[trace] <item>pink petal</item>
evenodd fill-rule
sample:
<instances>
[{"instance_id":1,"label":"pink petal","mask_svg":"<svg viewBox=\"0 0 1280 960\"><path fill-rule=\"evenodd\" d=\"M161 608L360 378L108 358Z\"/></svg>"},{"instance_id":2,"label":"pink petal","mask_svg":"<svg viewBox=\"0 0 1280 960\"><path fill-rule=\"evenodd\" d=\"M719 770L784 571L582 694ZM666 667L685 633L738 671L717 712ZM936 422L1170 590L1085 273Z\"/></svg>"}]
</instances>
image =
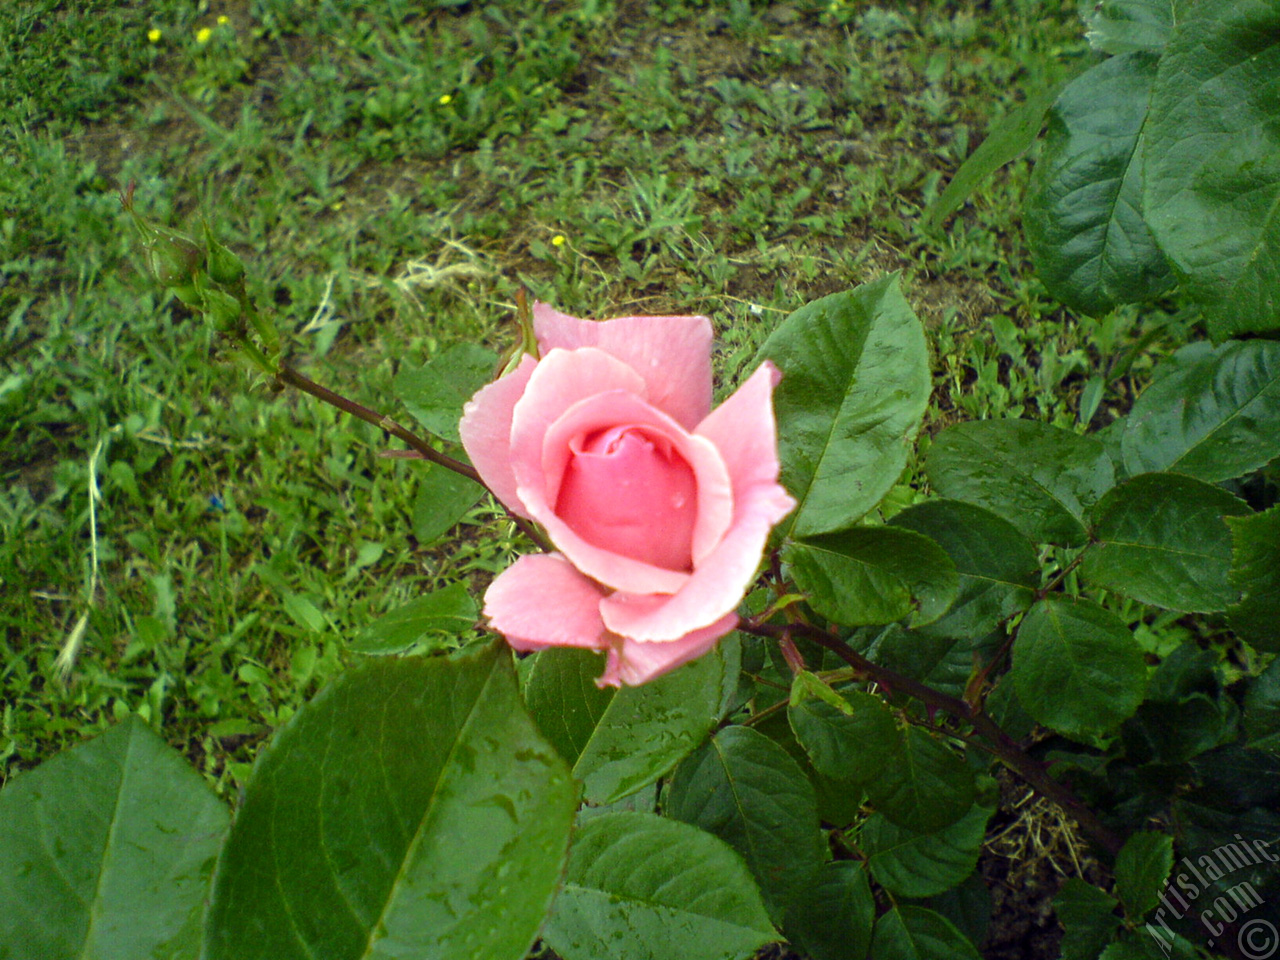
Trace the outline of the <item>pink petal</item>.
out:
<instances>
[{"instance_id":1,"label":"pink petal","mask_svg":"<svg viewBox=\"0 0 1280 960\"><path fill-rule=\"evenodd\" d=\"M543 355L553 348L596 347L625 362L644 378L648 386L647 395L650 402L690 430L710 412L712 395L712 371L711 366L712 328L709 320L702 316L632 316L600 321L577 319L540 302L533 305L534 326Z\"/></svg>"},{"instance_id":2,"label":"pink petal","mask_svg":"<svg viewBox=\"0 0 1280 960\"><path fill-rule=\"evenodd\" d=\"M710 626L694 632L674 641L655 643L641 642L625 637L611 637L605 673L596 681L598 686L640 685L649 681L703 655L712 649L718 640L736 627L738 620L737 614L730 614Z\"/></svg>"},{"instance_id":3,"label":"pink petal","mask_svg":"<svg viewBox=\"0 0 1280 960\"><path fill-rule=\"evenodd\" d=\"M680 425L633 394L615 390L590 397L570 409L544 433L541 472L533 470L522 455L515 464L521 497L535 520L542 523L555 545L584 573L610 587L640 594L672 594L686 584L688 573L669 569L588 542L555 512L561 481L570 457L570 447L576 438L620 425L644 427L666 438L691 468L697 480L698 510L692 540L692 553L694 564L723 537L733 515L730 481L716 450L708 440L685 432Z\"/></svg>"},{"instance_id":4,"label":"pink petal","mask_svg":"<svg viewBox=\"0 0 1280 960\"><path fill-rule=\"evenodd\" d=\"M653 597L636 596L637 591L619 592L601 601L601 614L609 631L641 641L671 641L714 623L734 611L755 575L770 531L795 505L795 501L777 482L778 470L771 399L775 371L766 364L751 377L694 432L715 442L728 468L733 487L734 517L731 529L698 565L689 580L672 596L655 603Z\"/></svg>"},{"instance_id":5,"label":"pink petal","mask_svg":"<svg viewBox=\"0 0 1280 960\"><path fill-rule=\"evenodd\" d=\"M692 469L662 434L629 425L616 426L570 440L571 459L564 474L554 508L556 515L588 543L664 568L685 571L692 570L692 536L697 514L697 483Z\"/></svg>"},{"instance_id":6,"label":"pink petal","mask_svg":"<svg viewBox=\"0 0 1280 960\"><path fill-rule=\"evenodd\" d=\"M776 425L772 404L772 393L780 378L780 373L771 362L765 361L745 382L694 430L694 434L707 438L715 445L726 465L735 490L759 483L776 484L780 468L777 454Z\"/></svg>"},{"instance_id":7,"label":"pink petal","mask_svg":"<svg viewBox=\"0 0 1280 960\"><path fill-rule=\"evenodd\" d=\"M559 554L524 555L496 578L486 592L484 612L494 630L502 634L513 648L524 651L553 646L567 646L604 649L608 646L598 606L604 594L598 586L575 570L573 566Z\"/></svg>"},{"instance_id":8,"label":"pink petal","mask_svg":"<svg viewBox=\"0 0 1280 960\"><path fill-rule=\"evenodd\" d=\"M526 355L513 372L479 390L464 407L464 413L459 425L460 437L469 458L492 493L511 510L526 519L530 516L518 498L516 481L511 465L511 433L513 409L523 394L538 362Z\"/></svg>"}]
</instances>

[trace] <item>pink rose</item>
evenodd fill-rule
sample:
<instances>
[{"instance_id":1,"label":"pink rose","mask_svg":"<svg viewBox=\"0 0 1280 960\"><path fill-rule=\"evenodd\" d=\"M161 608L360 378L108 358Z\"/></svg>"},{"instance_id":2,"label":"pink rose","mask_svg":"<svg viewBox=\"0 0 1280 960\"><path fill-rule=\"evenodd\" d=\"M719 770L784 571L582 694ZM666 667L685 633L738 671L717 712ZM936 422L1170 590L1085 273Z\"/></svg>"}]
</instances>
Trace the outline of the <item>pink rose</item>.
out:
<instances>
[{"instance_id":1,"label":"pink rose","mask_svg":"<svg viewBox=\"0 0 1280 960\"><path fill-rule=\"evenodd\" d=\"M485 483L512 512L541 524L559 552L522 557L494 581L485 595L485 615L518 651L569 645L607 651L608 661L600 685L641 684L705 653L738 622L735 609L755 576L770 529L796 505L780 484L771 393L780 374L767 362L712 413L711 326L705 317L626 317L600 322L576 319L538 302L532 310L541 359L525 356L513 372L480 390L467 405L459 428L463 444Z\"/></svg>"}]
</instances>

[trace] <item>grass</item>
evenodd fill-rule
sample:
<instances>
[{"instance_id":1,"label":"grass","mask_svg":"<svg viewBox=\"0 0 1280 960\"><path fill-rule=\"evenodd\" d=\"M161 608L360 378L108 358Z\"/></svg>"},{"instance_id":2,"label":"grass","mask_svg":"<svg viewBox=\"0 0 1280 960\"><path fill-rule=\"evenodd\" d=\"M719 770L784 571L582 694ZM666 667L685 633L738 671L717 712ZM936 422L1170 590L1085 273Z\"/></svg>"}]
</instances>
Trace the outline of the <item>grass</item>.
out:
<instances>
[{"instance_id":1,"label":"grass","mask_svg":"<svg viewBox=\"0 0 1280 960\"><path fill-rule=\"evenodd\" d=\"M396 371L462 341L505 347L518 288L581 315L702 311L716 322L722 388L733 382L776 320L806 301L898 269L933 341L937 390L927 429L968 417L1033 416L1068 426L1106 423L1151 362L1102 363L1158 325L1130 310L1096 323L1057 307L1034 279L1017 227L1025 160L996 175L939 236L922 233L919 215L1000 111L1087 56L1073 2L937 0L905 4L494 0L490 3L269 0L140 4L102 0L67 11L50 0L23 0L0 14L0 226L0 782L131 712L140 712L230 797L263 738L349 660L346 639L376 615L427 590L463 579L479 590L519 542L487 505L467 514L468 534L420 543L413 534L420 465L378 458L380 433L294 395L276 395L225 359L211 331L148 280L117 194L133 182L137 207L150 218L198 231L201 217L250 264L250 285L287 337L292 360L327 385L399 417L390 386ZM83 616L82 648L64 680L55 659Z\"/></svg>"}]
</instances>

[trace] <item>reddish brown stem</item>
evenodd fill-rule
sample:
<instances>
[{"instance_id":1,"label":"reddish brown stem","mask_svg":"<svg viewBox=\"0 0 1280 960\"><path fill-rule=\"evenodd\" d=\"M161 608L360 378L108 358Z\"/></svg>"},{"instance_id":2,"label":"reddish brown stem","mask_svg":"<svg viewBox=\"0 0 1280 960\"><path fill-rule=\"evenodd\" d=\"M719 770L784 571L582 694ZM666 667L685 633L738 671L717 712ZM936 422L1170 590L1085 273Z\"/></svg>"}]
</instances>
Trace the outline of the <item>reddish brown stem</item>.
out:
<instances>
[{"instance_id":1,"label":"reddish brown stem","mask_svg":"<svg viewBox=\"0 0 1280 960\"><path fill-rule=\"evenodd\" d=\"M1007 767L1017 774L1038 793L1056 803L1074 819L1085 833L1102 849L1113 855L1122 847L1122 840L1112 831L1064 785L1051 778L1047 767L1029 755L989 717L960 699L942 693L915 680L878 665L855 652L842 641L823 630L808 624L764 624L742 619L738 628L747 633L780 639L791 635L802 636L834 652L859 674L895 691L908 694L933 710L941 710L968 724L987 741L991 752Z\"/></svg>"},{"instance_id":2,"label":"reddish brown stem","mask_svg":"<svg viewBox=\"0 0 1280 960\"><path fill-rule=\"evenodd\" d=\"M403 441L424 459L457 473L487 488L477 471L470 465L437 451L425 441L390 418L338 394L315 382L285 364L280 364L275 371L278 382L294 387L366 422ZM526 520L508 510L508 514L521 532L540 548L546 551L555 549L545 536Z\"/></svg>"}]
</instances>

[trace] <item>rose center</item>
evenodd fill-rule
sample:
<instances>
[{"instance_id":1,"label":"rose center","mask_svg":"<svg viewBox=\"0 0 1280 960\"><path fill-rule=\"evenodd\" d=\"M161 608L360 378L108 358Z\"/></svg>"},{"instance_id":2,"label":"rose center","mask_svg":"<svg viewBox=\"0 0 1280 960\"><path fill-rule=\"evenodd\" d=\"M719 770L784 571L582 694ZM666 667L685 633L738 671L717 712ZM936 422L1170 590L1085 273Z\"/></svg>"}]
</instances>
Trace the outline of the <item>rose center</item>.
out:
<instances>
[{"instance_id":1,"label":"rose center","mask_svg":"<svg viewBox=\"0 0 1280 960\"><path fill-rule=\"evenodd\" d=\"M592 545L667 569L687 571L692 568L692 536L697 514L697 484L692 468L667 439L639 428L620 426L580 437L570 443L571 458L564 473L556 505L556 514L584 540Z\"/></svg>"}]
</instances>

